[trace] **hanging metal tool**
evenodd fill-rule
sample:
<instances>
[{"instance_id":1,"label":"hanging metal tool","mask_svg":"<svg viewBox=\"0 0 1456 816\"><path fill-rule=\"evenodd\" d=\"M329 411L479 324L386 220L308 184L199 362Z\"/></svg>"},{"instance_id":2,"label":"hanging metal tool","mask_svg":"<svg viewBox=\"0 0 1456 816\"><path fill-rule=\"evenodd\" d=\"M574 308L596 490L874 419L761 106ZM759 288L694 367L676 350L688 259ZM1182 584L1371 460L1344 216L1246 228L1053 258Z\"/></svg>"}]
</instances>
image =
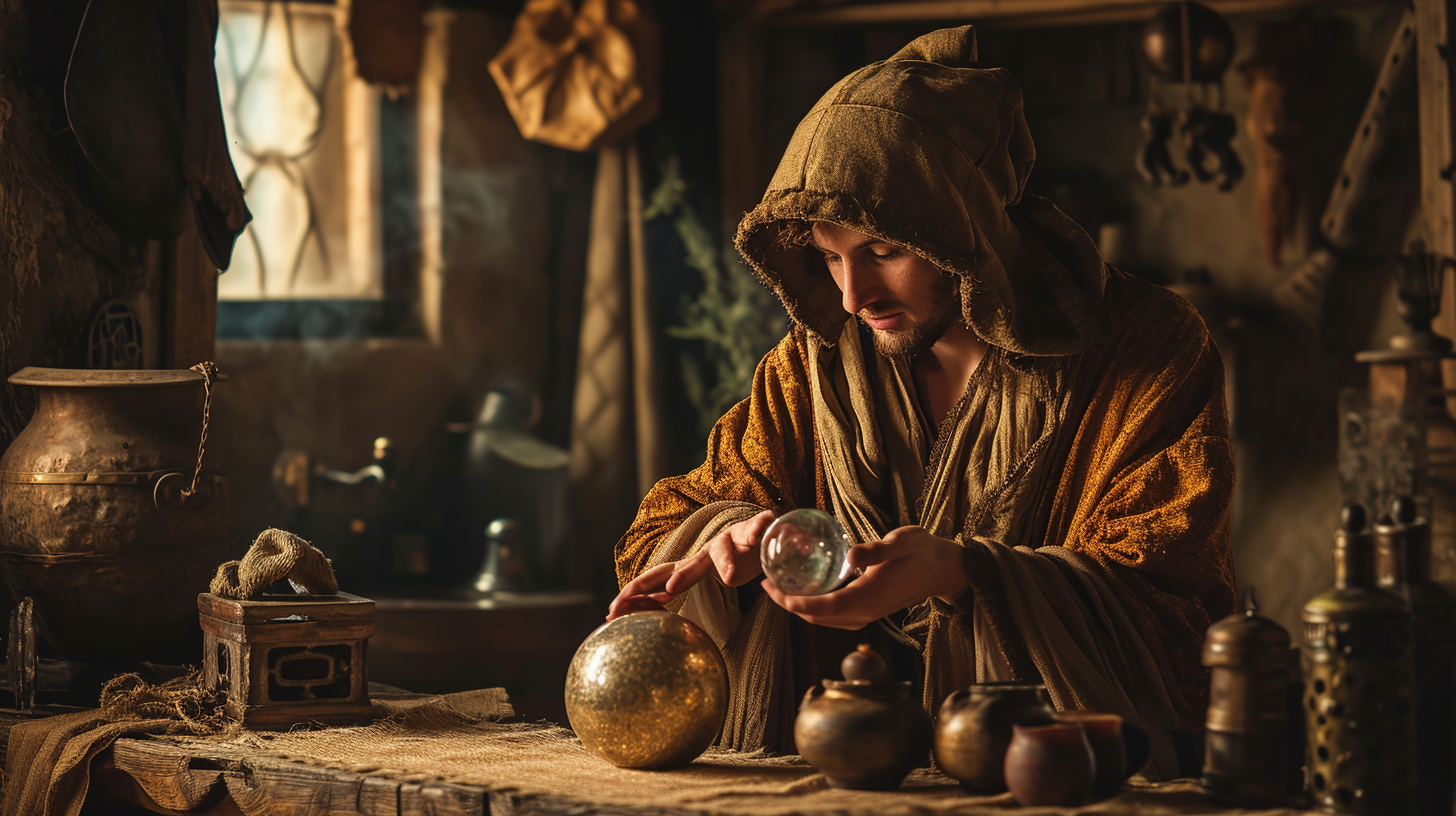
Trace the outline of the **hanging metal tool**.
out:
<instances>
[{"instance_id":1,"label":"hanging metal tool","mask_svg":"<svg viewBox=\"0 0 1456 816\"><path fill-rule=\"evenodd\" d=\"M1235 44L1232 30L1221 14L1194 0L1184 0L1164 8L1144 25L1141 40L1142 52L1151 73L1149 107L1142 126L1149 136L1138 154L1138 169L1150 183L1177 186L1187 181L1188 173L1174 167L1166 142L1173 134L1174 116L1163 109L1160 98L1162 82L1180 84L1184 87L1184 106L1176 118L1176 127L1184 143L1184 157L1193 176L1204 183L1217 182L1219 190L1230 191L1243 177L1243 163L1230 144L1238 129L1233 116L1225 108L1222 78L1231 61Z\"/></svg>"}]
</instances>

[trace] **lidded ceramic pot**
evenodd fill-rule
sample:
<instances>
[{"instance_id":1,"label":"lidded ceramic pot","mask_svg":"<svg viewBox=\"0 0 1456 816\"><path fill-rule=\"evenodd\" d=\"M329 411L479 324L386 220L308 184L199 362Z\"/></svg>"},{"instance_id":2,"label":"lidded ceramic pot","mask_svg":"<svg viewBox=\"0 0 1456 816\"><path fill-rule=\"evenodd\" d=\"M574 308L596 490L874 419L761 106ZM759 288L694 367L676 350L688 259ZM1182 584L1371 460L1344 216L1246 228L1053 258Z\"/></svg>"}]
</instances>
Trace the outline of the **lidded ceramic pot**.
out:
<instances>
[{"instance_id":1,"label":"lidded ceramic pot","mask_svg":"<svg viewBox=\"0 0 1456 816\"><path fill-rule=\"evenodd\" d=\"M1012 725L1044 725L1054 721L1054 713L1044 685L1024 683L987 683L971 685L968 689L952 693L943 702L935 724L934 753L936 763L942 772L960 782L967 791L976 794L993 794L1007 790L1004 772L1005 756L1012 737Z\"/></svg>"},{"instance_id":2,"label":"lidded ceramic pot","mask_svg":"<svg viewBox=\"0 0 1456 816\"><path fill-rule=\"evenodd\" d=\"M890 680L884 660L865 643L841 662L844 681L825 680L822 686L811 687L801 704L794 726L795 743L801 756L823 774L832 787L872 790L890 790L898 787L910 770L926 761L930 750L931 728L929 718L913 695L910 682Z\"/></svg>"}]
</instances>

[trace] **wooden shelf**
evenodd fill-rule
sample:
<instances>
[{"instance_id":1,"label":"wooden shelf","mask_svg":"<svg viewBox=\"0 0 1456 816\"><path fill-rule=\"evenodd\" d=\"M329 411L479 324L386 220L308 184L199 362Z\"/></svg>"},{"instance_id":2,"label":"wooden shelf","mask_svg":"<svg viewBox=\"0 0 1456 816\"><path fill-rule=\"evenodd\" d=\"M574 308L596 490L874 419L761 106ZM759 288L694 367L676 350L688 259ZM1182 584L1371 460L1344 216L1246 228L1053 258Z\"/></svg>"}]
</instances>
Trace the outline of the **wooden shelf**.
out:
<instances>
[{"instance_id":1,"label":"wooden shelf","mask_svg":"<svg viewBox=\"0 0 1456 816\"><path fill-rule=\"evenodd\" d=\"M954 21L1012 26L1056 26L1122 22L1147 18L1171 0L905 0L901 2L880 2L838 6L814 10L781 13L756 21L764 26L819 26ZM1381 4L1382 0L1203 0L1207 5L1224 14L1237 14L1297 10L1307 8Z\"/></svg>"}]
</instances>

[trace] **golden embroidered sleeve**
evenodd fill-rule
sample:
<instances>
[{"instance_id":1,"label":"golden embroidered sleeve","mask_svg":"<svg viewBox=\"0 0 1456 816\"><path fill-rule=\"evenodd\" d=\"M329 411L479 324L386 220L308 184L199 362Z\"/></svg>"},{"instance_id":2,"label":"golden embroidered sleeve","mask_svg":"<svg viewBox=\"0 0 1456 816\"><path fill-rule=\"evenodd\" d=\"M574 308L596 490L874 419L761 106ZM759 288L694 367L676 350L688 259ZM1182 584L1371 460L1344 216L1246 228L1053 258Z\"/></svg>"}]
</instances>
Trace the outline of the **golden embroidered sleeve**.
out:
<instances>
[{"instance_id":1,"label":"golden embroidered sleeve","mask_svg":"<svg viewBox=\"0 0 1456 816\"><path fill-rule=\"evenodd\" d=\"M709 434L706 460L689 474L662 480L645 496L635 520L616 548L618 584L624 584L644 569L660 544L695 512L717 501L741 502L780 512L803 506L816 506L816 465L814 459L813 436L805 374L802 330L788 334L761 362L755 374L751 395L724 415Z\"/></svg>"}]
</instances>

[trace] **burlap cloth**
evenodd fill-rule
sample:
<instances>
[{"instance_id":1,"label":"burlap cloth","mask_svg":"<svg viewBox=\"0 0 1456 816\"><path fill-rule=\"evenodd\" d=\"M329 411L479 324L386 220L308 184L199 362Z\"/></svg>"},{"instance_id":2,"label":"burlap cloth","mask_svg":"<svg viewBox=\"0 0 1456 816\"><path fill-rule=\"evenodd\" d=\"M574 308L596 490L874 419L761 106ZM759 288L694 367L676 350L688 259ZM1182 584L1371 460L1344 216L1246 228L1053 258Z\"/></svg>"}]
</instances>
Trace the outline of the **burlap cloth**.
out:
<instances>
[{"instance_id":1,"label":"burlap cloth","mask_svg":"<svg viewBox=\"0 0 1456 816\"><path fill-rule=\"evenodd\" d=\"M542 797L556 803L579 802L583 813L594 807L611 812L742 814L746 816L789 816L793 814L980 814L1014 812L1030 816L1073 813L1160 816L1218 813L1192 779L1154 785L1134 780L1129 790L1110 800L1079 808L1018 808L1009 793L991 797L967 797L953 781L931 769L914 770L900 790L889 792L850 791L829 788L822 776L796 756L777 756L712 749L686 767L670 770L636 770L617 768L589 753L569 730L547 723L499 722L490 699L448 694L372 726L270 735L247 733L237 739L261 754L365 774L418 782L432 780L483 786L521 798ZM1274 810L1269 815L1299 812Z\"/></svg>"},{"instance_id":2,"label":"burlap cloth","mask_svg":"<svg viewBox=\"0 0 1456 816\"><path fill-rule=\"evenodd\" d=\"M274 582L287 579L296 591L313 595L332 595L338 592L338 584L327 557L310 543L293 533L275 528L269 528L260 533L242 559L220 564L208 590L221 597L239 600L251 598Z\"/></svg>"}]
</instances>

